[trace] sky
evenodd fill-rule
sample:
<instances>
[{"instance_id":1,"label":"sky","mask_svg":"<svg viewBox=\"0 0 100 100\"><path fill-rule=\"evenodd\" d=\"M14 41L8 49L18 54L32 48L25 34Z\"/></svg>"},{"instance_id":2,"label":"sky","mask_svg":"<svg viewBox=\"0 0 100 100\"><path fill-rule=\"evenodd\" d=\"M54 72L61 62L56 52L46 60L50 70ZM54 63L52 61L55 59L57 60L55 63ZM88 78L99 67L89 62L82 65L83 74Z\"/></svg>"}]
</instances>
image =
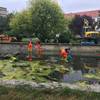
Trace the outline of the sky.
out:
<instances>
[{"instance_id":1,"label":"sky","mask_svg":"<svg viewBox=\"0 0 100 100\"><path fill-rule=\"evenodd\" d=\"M64 13L70 13L84 11L96 10L100 9L100 0L59 0L59 2L60 6ZM21 11L21 10L26 8L28 3L28 0L0 0L0 7L6 7L7 8L9 12L17 11Z\"/></svg>"}]
</instances>

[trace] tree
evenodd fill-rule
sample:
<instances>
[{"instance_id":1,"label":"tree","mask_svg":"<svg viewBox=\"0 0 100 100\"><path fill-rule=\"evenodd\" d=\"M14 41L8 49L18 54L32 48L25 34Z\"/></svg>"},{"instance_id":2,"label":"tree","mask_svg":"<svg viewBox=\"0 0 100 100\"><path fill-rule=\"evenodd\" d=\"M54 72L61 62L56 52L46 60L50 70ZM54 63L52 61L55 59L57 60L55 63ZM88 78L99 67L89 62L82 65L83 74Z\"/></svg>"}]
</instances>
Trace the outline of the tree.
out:
<instances>
[{"instance_id":1,"label":"tree","mask_svg":"<svg viewBox=\"0 0 100 100\"><path fill-rule=\"evenodd\" d=\"M74 35L81 34L83 25L82 17L80 15L76 15L73 19L71 25L70 23L70 28L71 30Z\"/></svg>"},{"instance_id":2,"label":"tree","mask_svg":"<svg viewBox=\"0 0 100 100\"><path fill-rule=\"evenodd\" d=\"M62 31L62 34L60 34L59 41L61 43L68 43L73 39L73 35L70 28L70 24L72 23L72 18L66 18L66 22L65 20L66 24L66 29Z\"/></svg>"},{"instance_id":3,"label":"tree","mask_svg":"<svg viewBox=\"0 0 100 100\"><path fill-rule=\"evenodd\" d=\"M4 32L6 30L7 18L5 17L0 16L0 32Z\"/></svg>"},{"instance_id":4,"label":"tree","mask_svg":"<svg viewBox=\"0 0 100 100\"><path fill-rule=\"evenodd\" d=\"M68 29L63 32L62 33L59 38L59 42L62 43L69 43L71 40L73 36L72 35L71 31Z\"/></svg>"},{"instance_id":5,"label":"tree","mask_svg":"<svg viewBox=\"0 0 100 100\"><path fill-rule=\"evenodd\" d=\"M26 35L30 36L34 33L36 34L34 35L44 42L45 40L46 38L46 40L53 39L55 38L56 34L61 33L66 29L66 23L64 17L64 15L62 11L58 5L49 0L30 0L30 3L28 8L26 8L28 9L19 13L16 13L14 17L11 19L10 26L12 30L11 33L14 33L14 35L18 35L19 36L28 34Z\"/></svg>"},{"instance_id":6,"label":"tree","mask_svg":"<svg viewBox=\"0 0 100 100\"><path fill-rule=\"evenodd\" d=\"M70 28L73 34L76 35L80 35L84 34L84 20L85 18L88 22L88 24L92 29L93 24L93 20L92 17L86 15L80 16L81 15L76 15L73 19L71 25L70 23Z\"/></svg>"},{"instance_id":7,"label":"tree","mask_svg":"<svg viewBox=\"0 0 100 100\"><path fill-rule=\"evenodd\" d=\"M19 37L21 36L30 35L32 32L32 24L30 23L32 23L31 19L31 15L30 12L25 10L26 11L19 12L21 13L16 13L13 17L10 22L10 26L12 30L11 31L13 32L10 32L14 34L12 35L15 35ZM30 34L29 35L29 33L30 33Z\"/></svg>"},{"instance_id":8,"label":"tree","mask_svg":"<svg viewBox=\"0 0 100 100\"><path fill-rule=\"evenodd\" d=\"M45 39L50 39L55 38L56 34L61 33L62 33L63 30L65 30L65 21L64 16L62 11L58 5L49 0L30 0L30 11L32 14L32 26L33 30L36 35L36 36L40 38L40 40L45 41Z\"/></svg>"},{"instance_id":9,"label":"tree","mask_svg":"<svg viewBox=\"0 0 100 100\"><path fill-rule=\"evenodd\" d=\"M13 16L14 18L14 13L9 13L7 16L6 23L6 27L5 25L6 29L5 31L7 31L5 32L11 31L10 24L9 26L10 21L12 18Z\"/></svg>"},{"instance_id":10,"label":"tree","mask_svg":"<svg viewBox=\"0 0 100 100\"><path fill-rule=\"evenodd\" d=\"M0 31L1 33L5 33L5 32L10 30L9 24L10 20L13 15L12 13L9 13L6 17L0 16Z\"/></svg>"}]
</instances>

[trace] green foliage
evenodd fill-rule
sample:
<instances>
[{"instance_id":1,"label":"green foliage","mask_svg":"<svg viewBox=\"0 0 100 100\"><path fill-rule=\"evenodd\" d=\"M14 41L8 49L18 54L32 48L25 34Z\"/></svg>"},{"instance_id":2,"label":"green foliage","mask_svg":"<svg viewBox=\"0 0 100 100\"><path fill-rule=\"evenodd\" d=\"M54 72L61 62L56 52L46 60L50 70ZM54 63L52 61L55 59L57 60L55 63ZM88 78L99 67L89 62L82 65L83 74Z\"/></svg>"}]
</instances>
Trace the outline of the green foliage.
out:
<instances>
[{"instance_id":1,"label":"green foliage","mask_svg":"<svg viewBox=\"0 0 100 100\"><path fill-rule=\"evenodd\" d=\"M69 29L65 29L67 30L61 34L58 40L59 40L60 43L69 43L73 37L71 31Z\"/></svg>"},{"instance_id":2,"label":"green foliage","mask_svg":"<svg viewBox=\"0 0 100 100\"><path fill-rule=\"evenodd\" d=\"M6 30L7 18L5 17L0 16L0 32L2 32Z\"/></svg>"},{"instance_id":3,"label":"green foliage","mask_svg":"<svg viewBox=\"0 0 100 100\"><path fill-rule=\"evenodd\" d=\"M8 94L9 91L6 87L0 86L0 95L1 95L4 94L2 95Z\"/></svg>"},{"instance_id":4,"label":"green foliage","mask_svg":"<svg viewBox=\"0 0 100 100\"><path fill-rule=\"evenodd\" d=\"M32 43L37 43L35 42L39 40L39 39L34 37L32 38L31 39ZM29 42L30 40L30 38L22 38L22 42Z\"/></svg>"},{"instance_id":5,"label":"green foliage","mask_svg":"<svg viewBox=\"0 0 100 100\"><path fill-rule=\"evenodd\" d=\"M32 25L31 21L32 23L31 19L31 15L29 11L22 11L24 12L16 13L15 16L14 15L10 22L10 26L12 30L13 34L14 35L23 36L26 35L24 36L31 35L28 33L32 33Z\"/></svg>"},{"instance_id":6,"label":"green foliage","mask_svg":"<svg viewBox=\"0 0 100 100\"><path fill-rule=\"evenodd\" d=\"M37 36L40 40L45 41L45 39L54 39L57 33L62 33L63 30L65 30L65 21L64 16L62 11L58 5L54 3L49 0L30 0L29 3L29 7L25 10L19 13L16 13L11 20L10 25L10 27L12 30L11 34L12 32L15 35L21 36L25 35L26 36L31 36L33 32L34 34L35 32L36 38Z\"/></svg>"},{"instance_id":7,"label":"green foliage","mask_svg":"<svg viewBox=\"0 0 100 100\"><path fill-rule=\"evenodd\" d=\"M72 41L74 37L74 36L70 28L70 26L72 23L73 19L71 18L67 18L66 20L65 18L66 28L66 29L62 31L62 32L59 37L59 39L58 39L60 43L68 43Z\"/></svg>"},{"instance_id":8,"label":"green foliage","mask_svg":"<svg viewBox=\"0 0 100 100\"><path fill-rule=\"evenodd\" d=\"M46 99L51 100L66 100L67 97L67 100L99 100L100 98L100 93L90 92L86 92L82 91L84 92L77 90L72 90L68 88L62 89L56 90L58 89L54 90L46 89L47 90L36 89L32 89L30 86L26 85L21 85L23 86L18 86L14 88L7 87L1 86L0 87L0 100L34 100L32 99L37 100L48 100Z\"/></svg>"},{"instance_id":9,"label":"green foliage","mask_svg":"<svg viewBox=\"0 0 100 100\"><path fill-rule=\"evenodd\" d=\"M58 5L54 3L49 0L31 0L30 7L31 5L30 10L32 14L32 26L34 27L32 27L34 31L35 32L37 37L43 41L46 39L52 39L52 38L54 39L57 33L62 33L62 32L65 28L65 21L63 13Z\"/></svg>"},{"instance_id":10,"label":"green foliage","mask_svg":"<svg viewBox=\"0 0 100 100\"><path fill-rule=\"evenodd\" d=\"M10 13L6 16L8 17L4 17L0 16L0 32L5 32L10 31L9 23L11 18L12 18L13 14L14 13Z\"/></svg>"},{"instance_id":11,"label":"green foliage","mask_svg":"<svg viewBox=\"0 0 100 100\"><path fill-rule=\"evenodd\" d=\"M9 33L11 33L11 29L9 24L11 19L12 19L12 17L14 16L14 13L10 13L7 15L7 20L6 20L6 30L5 30L5 34L7 34L7 35L12 35L12 34L9 34ZM8 33L8 34L7 33Z\"/></svg>"}]
</instances>

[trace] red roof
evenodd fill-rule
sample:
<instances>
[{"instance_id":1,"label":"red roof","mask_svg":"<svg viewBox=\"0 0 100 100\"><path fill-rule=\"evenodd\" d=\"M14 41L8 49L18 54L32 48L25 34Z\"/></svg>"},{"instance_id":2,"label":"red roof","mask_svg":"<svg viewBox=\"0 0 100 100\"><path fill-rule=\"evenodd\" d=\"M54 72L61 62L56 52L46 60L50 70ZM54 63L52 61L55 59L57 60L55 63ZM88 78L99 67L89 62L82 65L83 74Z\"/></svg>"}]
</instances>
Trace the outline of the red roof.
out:
<instances>
[{"instance_id":1,"label":"red roof","mask_svg":"<svg viewBox=\"0 0 100 100\"><path fill-rule=\"evenodd\" d=\"M100 10L94 10L92 11L88 11L82 12L72 13L64 14L66 18L67 17L74 17L76 15L80 15L81 16L85 15L93 17L97 17L99 15L100 11Z\"/></svg>"}]
</instances>

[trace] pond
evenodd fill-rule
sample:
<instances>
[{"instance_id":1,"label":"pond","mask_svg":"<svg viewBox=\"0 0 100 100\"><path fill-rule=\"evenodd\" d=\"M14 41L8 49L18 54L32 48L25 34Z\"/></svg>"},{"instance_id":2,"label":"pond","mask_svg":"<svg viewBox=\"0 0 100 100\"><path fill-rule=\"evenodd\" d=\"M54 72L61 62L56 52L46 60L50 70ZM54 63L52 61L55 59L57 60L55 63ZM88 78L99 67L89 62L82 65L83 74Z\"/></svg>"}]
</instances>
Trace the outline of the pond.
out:
<instances>
[{"instance_id":1,"label":"pond","mask_svg":"<svg viewBox=\"0 0 100 100\"><path fill-rule=\"evenodd\" d=\"M19 60L21 61L4 60L0 60L0 79L8 80L15 79L22 79L29 80L40 81L44 81L42 82L48 81L50 80L48 76L52 74L51 73L58 71L60 74L60 70L64 71L62 70L67 71L68 69L69 68L65 68L63 65L57 64L52 64L47 62L39 61L33 61L31 62L27 61L23 61Z\"/></svg>"},{"instance_id":2,"label":"pond","mask_svg":"<svg viewBox=\"0 0 100 100\"><path fill-rule=\"evenodd\" d=\"M73 62L74 62L74 66L78 66L77 67L79 66L79 68L85 66L95 67L99 67L100 69L100 56L75 56Z\"/></svg>"},{"instance_id":3,"label":"pond","mask_svg":"<svg viewBox=\"0 0 100 100\"><path fill-rule=\"evenodd\" d=\"M0 60L0 80L9 80L13 79L22 80L22 79L35 81L38 82L45 82L52 81L67 82L71 83L83 81L94 80L96 79L99 83L98 79L99 81L100 79L100 69L97 67L93 67L95 68L88 66L83 66L82 70L80 66L80 68L76 68L76 70L74 66L73 67L69 67L69 64L61 63L50 62L50 59L49 61L45 60L39 60L28 62L30 61L25 61L19 60L21 61L15 61L17 60L14 61L10 59L8 60Z\"/></svg>"}]
</instances>

